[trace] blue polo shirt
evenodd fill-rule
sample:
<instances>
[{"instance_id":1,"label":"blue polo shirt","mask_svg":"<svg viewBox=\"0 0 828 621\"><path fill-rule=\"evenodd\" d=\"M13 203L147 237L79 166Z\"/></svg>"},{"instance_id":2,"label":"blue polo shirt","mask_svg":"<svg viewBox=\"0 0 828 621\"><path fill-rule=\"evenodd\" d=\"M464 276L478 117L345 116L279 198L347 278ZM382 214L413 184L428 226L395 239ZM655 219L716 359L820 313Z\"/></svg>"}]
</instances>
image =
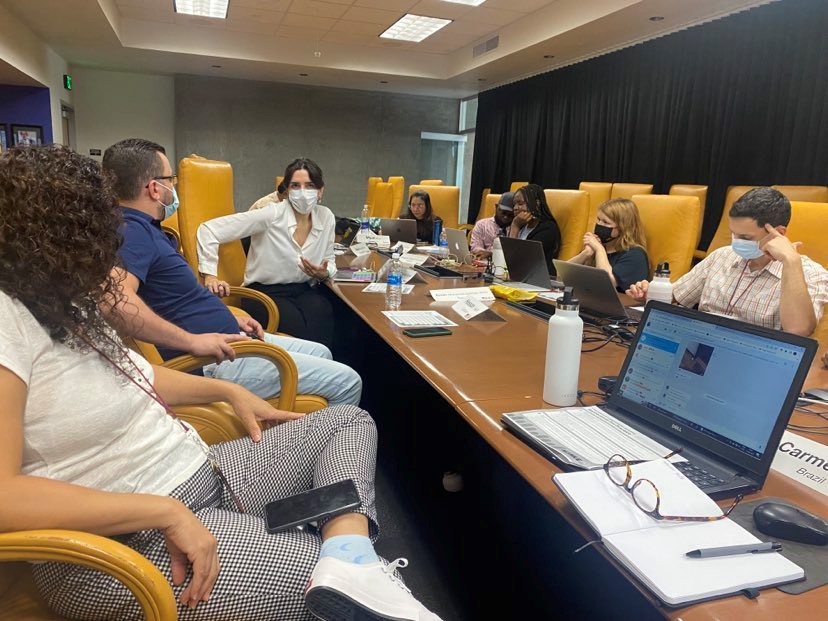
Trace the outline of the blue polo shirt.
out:
<instances>
[{"instance_id":1,"label":"blue polo shirt","mask_svg":"<svg viewBox=\"0 0 828 621\"><path fill-rule=\"evenodd\" d=\"M123 207L124 229L120 255L124 268L141 282L137 292L144 302L159 316L182 329L193 334L210 333L236 334L240 331L237 320L225 304L216 296L200 284L184 257L178 253L174 242L160 229L160 222L149 215L134 209ZM185 352L159 348L159 352L165 360Z\"/></svg>"}]
</instances>

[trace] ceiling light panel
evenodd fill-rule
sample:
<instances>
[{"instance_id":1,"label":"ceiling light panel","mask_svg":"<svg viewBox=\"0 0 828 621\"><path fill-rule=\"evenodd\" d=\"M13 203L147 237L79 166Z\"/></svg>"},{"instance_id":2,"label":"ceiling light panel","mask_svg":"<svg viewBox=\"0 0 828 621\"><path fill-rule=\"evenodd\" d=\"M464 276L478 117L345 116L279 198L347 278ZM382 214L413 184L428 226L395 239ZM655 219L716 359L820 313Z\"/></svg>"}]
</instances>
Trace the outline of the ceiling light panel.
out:
<instances>
[{"instance_id":1,"label":"ceiling light panel","mask_svg":"<svg viewBox=\"0 0 828 621\"><path fill-rule=\"evenodd\" d=\"M180 14L223 19L227 19L228 6L229 0L174 0L175 11Z\"/></svg>"},{"instance_id":2,"label":"ceiling light panel","mask_svg":"<svg viewBox=\"0 0 828 621\"><path fill-rule=\"evenodd\" d=\"M460 4L472 6L478 6L484 3L487 0L442 0L445 2Z\"/></svg>"},{"instance_id":3,"label":"ceiling light panel","mask_svg":"<svg viewBox=\"0 0 828 621\"><path fill-rule=\"evenodd\" d=\"M414 42L420 42L452 22L452 20L410 14L406 14L380 35L381 38L391 39Z\"/></svg>"}]
</instances>

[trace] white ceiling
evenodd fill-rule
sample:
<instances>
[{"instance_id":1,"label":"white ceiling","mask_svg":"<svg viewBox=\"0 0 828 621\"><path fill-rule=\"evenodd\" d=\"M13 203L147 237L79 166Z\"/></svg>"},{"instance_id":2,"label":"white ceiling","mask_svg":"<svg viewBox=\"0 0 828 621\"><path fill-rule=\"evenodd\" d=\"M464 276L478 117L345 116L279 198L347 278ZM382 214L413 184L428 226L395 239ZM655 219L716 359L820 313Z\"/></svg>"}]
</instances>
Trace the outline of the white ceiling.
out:
<instances>
[{"instance_id":1,"label":"white ceiling","mask_svg":"<svg viewBox=\"0 0 828 621\"><path fill-rule=\"evenodd\" d=\"M759 0L488 0L478 7L433 0L230 0L227 21L176 15L172 0L0 0L6 7L71 64L95 68L169 74L182 73L459 97L468 96L486 88L550 69L769 1ZM377 36L406 12L451 19L453 23L420 43L390 41ZM497 34L499 47L475 59L472 48ZM655 15L665 17L661 22L649 21Z\"/></svg>"}]
</instances>

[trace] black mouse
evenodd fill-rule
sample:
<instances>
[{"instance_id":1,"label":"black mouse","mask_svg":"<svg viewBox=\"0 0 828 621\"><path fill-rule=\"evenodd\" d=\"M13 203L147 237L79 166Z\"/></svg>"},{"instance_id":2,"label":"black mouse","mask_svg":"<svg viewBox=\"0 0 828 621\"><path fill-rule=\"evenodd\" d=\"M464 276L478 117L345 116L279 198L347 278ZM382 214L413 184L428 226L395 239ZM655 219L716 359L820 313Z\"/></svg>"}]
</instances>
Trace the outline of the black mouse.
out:
<instances>
[{"instance_id":1,"label":"black mouse","mask_svg":"<svg viewBox=\"0 0 828 621\"><path fill-rule=\"evenodd\" d=\"M768 502L759 505L754 509L753 518L756 526L759 531L769 536L812 545L828 545L828 524L817 516L795 507L779 503Z\"/></svg>"}]
</instances>

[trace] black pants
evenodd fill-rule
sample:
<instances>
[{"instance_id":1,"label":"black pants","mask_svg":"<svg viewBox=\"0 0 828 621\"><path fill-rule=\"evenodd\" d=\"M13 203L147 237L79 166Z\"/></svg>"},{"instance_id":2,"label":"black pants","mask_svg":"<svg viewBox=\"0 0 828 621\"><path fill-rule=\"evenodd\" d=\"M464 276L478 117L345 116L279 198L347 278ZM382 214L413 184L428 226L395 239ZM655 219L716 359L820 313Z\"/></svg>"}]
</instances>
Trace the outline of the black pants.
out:
<instances>
[{"instance_id":1,"label":"black pants","mask_svg":"<svg viewBox=\"0 0 828 621\"><path fill-rule=\"evenodd\" d=\"M322 288L312 288L308 283L275 284L269 285L258 283L252 283L247 286L263 293L272 299L278 305L280 316L278 330L292 336L320 343L331 349L333 341L334 320L333 309ZM264 326L268 320L262 305L255 301L243 299L241 307Z\"/></svg>"}]
</instances>

